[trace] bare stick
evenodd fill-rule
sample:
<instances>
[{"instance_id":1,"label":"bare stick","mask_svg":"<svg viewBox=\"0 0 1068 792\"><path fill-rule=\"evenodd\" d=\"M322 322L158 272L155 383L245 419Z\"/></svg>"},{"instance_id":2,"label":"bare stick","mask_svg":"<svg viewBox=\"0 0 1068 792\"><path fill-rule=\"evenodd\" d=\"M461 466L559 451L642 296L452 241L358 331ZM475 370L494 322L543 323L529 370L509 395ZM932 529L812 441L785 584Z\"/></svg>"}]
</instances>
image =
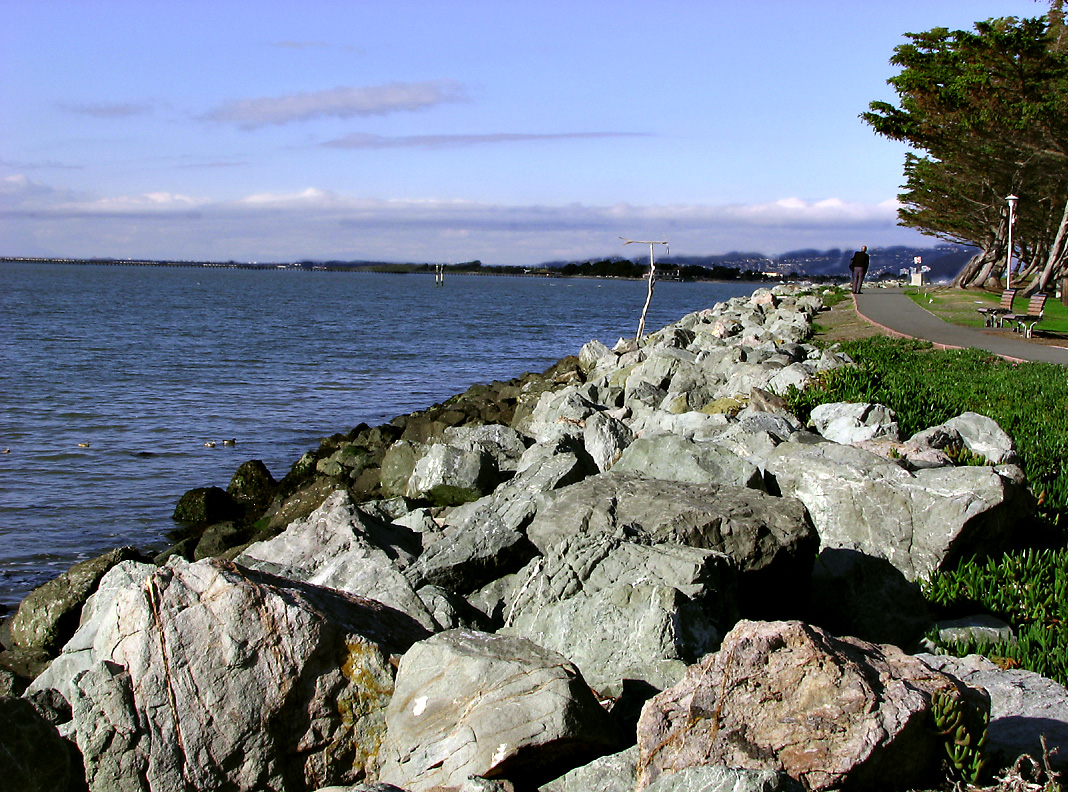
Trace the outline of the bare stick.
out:
<instances>
[{"instance_id":1,"label":"bare stick","mask_svg":"<svg viewBox=\"0 0 1068 792\"><path fill-rule=\"evenodd\" d=\"M649 244L650 248L650 269L648 275L648 290L644 306L642 311L635 341L636 345L640 345L644 333L644 329L648 310L650 305L654 287L655 273L655 258L654 253L655 245L661 244L665 246L669 254L669 249L667 240L654 241L644 240L630 240L620 237L627 244L639 243L640 244Z\"/></svg>"}]
</instances>

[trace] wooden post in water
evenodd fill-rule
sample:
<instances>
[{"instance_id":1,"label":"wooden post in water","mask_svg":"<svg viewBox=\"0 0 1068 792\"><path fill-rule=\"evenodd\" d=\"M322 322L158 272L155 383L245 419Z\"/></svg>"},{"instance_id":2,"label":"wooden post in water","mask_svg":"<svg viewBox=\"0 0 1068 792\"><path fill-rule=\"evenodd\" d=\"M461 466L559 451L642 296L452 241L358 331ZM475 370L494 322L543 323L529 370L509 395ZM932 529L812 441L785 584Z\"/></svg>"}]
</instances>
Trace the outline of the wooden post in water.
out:
<instances>
[{"instance_id":1,"label":"wooden post in water","mask_svg":"<svg viewBox=\"0 0 1068 792\"><path fill-rule=\"evenodd\" d=\"M648 310L650 305L654 287L655 273L655 258L654 253L655 245L660 244L665 246L667 254L669 252L669 248L667 240L656 241L642 240L630 240L620 237L624 242L625 245L634 243L645 244L649 244L650 248L650 269L648 275L648 287L646 300L642 311L638 328L635 340L636 345L640 345L644 332L644 328Z\"/></svg>"}]
</instances>

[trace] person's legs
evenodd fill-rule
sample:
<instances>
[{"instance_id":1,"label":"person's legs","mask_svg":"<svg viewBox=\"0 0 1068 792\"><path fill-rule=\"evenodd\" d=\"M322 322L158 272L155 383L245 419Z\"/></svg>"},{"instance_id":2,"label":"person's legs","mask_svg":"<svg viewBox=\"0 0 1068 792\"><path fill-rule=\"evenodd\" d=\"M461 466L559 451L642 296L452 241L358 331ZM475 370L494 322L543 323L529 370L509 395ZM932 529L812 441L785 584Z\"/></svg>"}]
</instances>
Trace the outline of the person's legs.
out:
<instances>
[{"instance_id":1,"label":"person's legs","mask_svg":"<svg viewBox=\"0 0 1068 792\"><path fill-rule=\"evenodd\" d=\"M861 268L856 267L851 267L851 290L853 294L859 293L862 274Z\"/></svg>"}]
</instances>

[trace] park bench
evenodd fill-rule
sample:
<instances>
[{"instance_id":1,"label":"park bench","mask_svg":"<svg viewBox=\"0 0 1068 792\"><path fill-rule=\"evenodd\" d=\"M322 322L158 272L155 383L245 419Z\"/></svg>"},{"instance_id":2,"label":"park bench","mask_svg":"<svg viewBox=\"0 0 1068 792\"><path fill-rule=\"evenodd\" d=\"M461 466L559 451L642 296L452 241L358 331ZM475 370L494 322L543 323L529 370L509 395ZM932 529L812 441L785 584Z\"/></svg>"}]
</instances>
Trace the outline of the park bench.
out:
<instances>
[{"instance_id":1,"label":"park bench","mask_svg":"<svg viewBox=\"0 0 1068 792\"><path fill-rule=\"evenodd\" d=\"M1009 288L1003 291L999 306L995 307L986 307L975 309L979 312L984 315L985 323L986 327L1002 326L1004 316L1013 313L1012 304L1018 290Z\"/></svg>"},{"instance_id":2,"label":"park bench","mask_svg":"<svg viewBox=\"0 0 1068 792\"><path fill-rule=\"evenodd\" d=\"M1002 317L1002 322L1014 323L1013 332L1024 332L1026 338L1031 338L1034 327L1042 318L1047 295L1042 292L1036 292L1029 300L1026 314L1008 314Z\"/></svg>"}]
</instances>

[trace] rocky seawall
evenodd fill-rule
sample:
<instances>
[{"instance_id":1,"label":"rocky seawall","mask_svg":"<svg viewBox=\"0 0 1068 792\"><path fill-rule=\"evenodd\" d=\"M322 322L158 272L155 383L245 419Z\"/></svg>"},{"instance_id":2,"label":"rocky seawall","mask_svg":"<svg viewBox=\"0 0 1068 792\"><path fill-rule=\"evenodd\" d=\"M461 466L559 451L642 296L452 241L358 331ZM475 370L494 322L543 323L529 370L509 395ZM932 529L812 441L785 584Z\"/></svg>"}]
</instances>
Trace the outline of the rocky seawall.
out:
<instances>
[{"instance_id":1,"label":"rocky seawall","mask_svg":"<svg viewBox=\"0 0 1068 792\"><path fill-rule=\"evenodd\" d=\"M943 778L948 745L969 762L975 757L935 727L949 712L964 735L986 733L990 766L1008 767L1022 752L1042 757L1041 735L1068 760L1068 691L1046 679L984 662L910 654L932 623L915 581L965 555L1006 548L1034 503L1008 437L992 420L971 413L903 439L891 411L877 404L824 404L804 427L777 396L851 360L807 343L820 295L782 285L687 316L636 344L591 342L543 374L478 386L429 410L325 439L278 482L258 461L240 466L228 488L194 489L175 508L185 532L168 552L150 559L127 547L76 567L27 597L9 623L0 662L0 776L20 789L130 791L391 790L792 790L920 788ZM990 464L957 468L946 450L963 446Z\"/></svg>"}]
</instances>

